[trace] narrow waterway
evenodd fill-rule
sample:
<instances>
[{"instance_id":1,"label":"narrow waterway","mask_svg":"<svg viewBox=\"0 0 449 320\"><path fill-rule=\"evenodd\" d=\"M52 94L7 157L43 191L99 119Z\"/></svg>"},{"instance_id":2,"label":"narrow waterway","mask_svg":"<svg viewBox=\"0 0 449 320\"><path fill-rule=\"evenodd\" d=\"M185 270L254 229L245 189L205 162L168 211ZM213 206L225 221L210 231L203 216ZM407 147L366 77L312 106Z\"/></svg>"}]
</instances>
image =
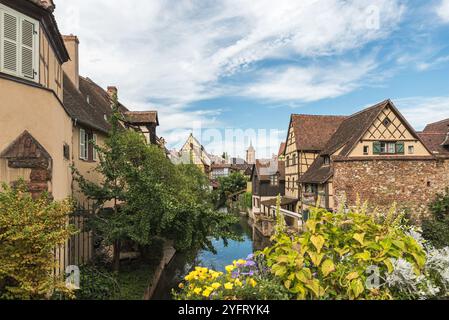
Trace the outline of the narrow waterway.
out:
<instances>
[{"instance_id":1,"label":"narrow waterway","mask_svg":"<svg viewBox=\"0 0 449 320\"><path fill-rule=\"evenodd\" d=\"M229 240L226 246L222 240L214 240L213 245L217 252L216 254L206 251L183 253L176 254L176 255L164 271L161 277L155 292L153 296L153 300L167 300L171 299L171 292L195 266L200 266L210 268L219 271L224 271L225 266L231 264L235 260L241 258L246 258L249 254L262 249L269 245L269 240L261 235L256 229L252 227L247 217L240 217L240 222L233 226L233 230L234 234L240 237L241 241Z\"/></svg>"}]
</instances>

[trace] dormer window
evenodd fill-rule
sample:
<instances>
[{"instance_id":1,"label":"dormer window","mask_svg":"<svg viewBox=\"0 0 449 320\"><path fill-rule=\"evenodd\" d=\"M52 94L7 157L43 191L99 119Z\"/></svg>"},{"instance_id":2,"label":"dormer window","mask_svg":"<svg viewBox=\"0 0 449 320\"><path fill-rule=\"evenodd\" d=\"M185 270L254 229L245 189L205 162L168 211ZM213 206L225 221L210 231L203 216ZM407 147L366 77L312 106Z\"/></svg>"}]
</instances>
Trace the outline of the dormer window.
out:
<instances>
[{"instance_id":1,"label":"dormer window","mask_svg":"<svg viewBox=\"0 0 449 320\"><path fill-rule=\"evenodd\" d=\"M90 104L90 96L88 95L87 94L86 99L87 103Z\"/></svg>"},{"instance_id":2,"label":"dormer window","mask_svg":"<svg viewBox=\"0 0 449 320\"><path fill-rule=\"evenodd\" d=\"M39 57L39 22L1 4L0 5L0 72L37 82L39 81L38 69Z\"/></svg>"},{"instance_id":3,"label":"dormer window","mask_svg":"<svg viewBox=\"0 0 449 320\"><path fill-rule=\"evenodd\" d=\"M330 157L329 156L325 156L324 159L324 165L329 166L330 164Z\"/></svg>"}]
</instances>

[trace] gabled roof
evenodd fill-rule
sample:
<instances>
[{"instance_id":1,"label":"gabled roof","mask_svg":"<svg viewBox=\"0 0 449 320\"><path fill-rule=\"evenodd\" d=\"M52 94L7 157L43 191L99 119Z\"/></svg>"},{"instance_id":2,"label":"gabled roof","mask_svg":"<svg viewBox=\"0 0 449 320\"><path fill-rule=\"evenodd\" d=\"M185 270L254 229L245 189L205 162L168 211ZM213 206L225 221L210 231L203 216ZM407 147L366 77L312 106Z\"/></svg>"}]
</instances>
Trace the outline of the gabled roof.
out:
<instances>
[{"instance_id":1,"label":"gabled roof","mask_svg":"<svg viewBox=\"0 0 449 320\"><path fill-rule=\"evenodd\" d=\"M332 155L341 150L336 156L347 157L351 152L355 146L363 137L385 107L389 106L404 125L416 139L420 141L430 152L429 148L420 136L415 131L394 105L391 100L386 100L380 103L363 110L345 119L335 133L329 140L320 157L316 159L304 175L300 178L300 182L305 183L316 183L321 184L326 182L333 174L332 167L324 165L324 157Z\"/></svg>"},{"instance_id":2,"label":"gabled roof","mask_svg":"<svg viewBox=\"0 0 449 320\"><path fill-rule=\"evenodd\" d=\"M340 154L347 154L348 152L357 141L360 140L365 133L367 131L383 109L388 105L389 101L387 100L354 114L343 121L338 129L328 142L321 154L331 155L342 148L344 148Z\"/></svg>"},{"instance_id":3,"label":"gabled roof","mask_svg":"<svg viewBox=\"0 0 449 320\"><path fill-rule=\"evenodd\" d=\"M429 132L436 133L448 133L449 129L449 119L445 119L434 123L428 124L425 128L423 132L426 133L431 133Z\"/></svg>"},{"instance_id":4,"label":"gabled roof","mask_svg":"<svg viewBox=\"0 0 449 320\"><path fill-rule=\"evenodd\" d=\"M291 117L291 122L290 124L294 129L297 150L308 151L322 151L330 137L334 134L337 129L346 118L347 117L341 116L303 115L294 114Z\"/></svg>"},{"instance_id":5,"label":"gabled roof","mask_svg":"<svg viewBox=\"0 0 449 320\"><path fill-rule=\"evenodd\" d=\"M95 84L86 78L80 77L80 89L78 90L75 85L71 82L70 78L64 73L64 96L63 98L64 104L70 116L81 124L105 133L109 132L110 126L106 118L112 114L111 103L110 99L105 97L97 88Z\"/></svg>"},{"instance_id":6,"label":"gabled roof","mask_svg":"<svg viewBox=\"0 0 449 320\"><path fill-rule=\"evenodd\" d=\"M93 129L106 133L110 130L110 125L107 120L112 114L112 100L107 92L89 78L79 77L79 91L69 78L64 72L64 95L63 99L65 108L71 117L80 123ZM146 120L145 124L149 122L158 124L157 111L137 112L129 111L124 105L119 102L119 111L128 119L131 124L142 124L141 121Z\"/></svg>"},{"instance_id":7,"label":"gabled roof","mask_svg":"<svg viewBox=\"0 0 449 320\"><path fill-rule=\"evenodd\" d=\"M332 155L341 149L338 155L344 157L349 155L356 145L363 137L383 110L388 106L389 106L399 119L414 137L424 144L419 136L413 128L395 106L391 100L386 100L382 102L372 106L352 115L344 120L338 129L328 142L321 154L324 155Z\"/></svg>"},{"instance_id":8,"label":"gabled roof","mask_svg":"<svg viewBox=\"0 0 449 320\"><path fill-rule=\"evenodd\" d=\"M272 175L279 173L281 180L285 181L285 162L277 159L266 159L262 160L256 160L256 164L253 167L252 178L256 173L260 181L269 181Z\"/></svg>"},{"instance_id":9,"label":"gabled roof","mask_svg":"<svg viewBox=\"0 0 449 320\"><path fill-rule=\"evenodd\" d=\"M444 155L449 155L449 147L448 149L449 143L449 136L447 133L429 132L420 132L422 133L418 133L423 142L430 151L435 155L441 154Z\"/></svg>"}]
</instances>

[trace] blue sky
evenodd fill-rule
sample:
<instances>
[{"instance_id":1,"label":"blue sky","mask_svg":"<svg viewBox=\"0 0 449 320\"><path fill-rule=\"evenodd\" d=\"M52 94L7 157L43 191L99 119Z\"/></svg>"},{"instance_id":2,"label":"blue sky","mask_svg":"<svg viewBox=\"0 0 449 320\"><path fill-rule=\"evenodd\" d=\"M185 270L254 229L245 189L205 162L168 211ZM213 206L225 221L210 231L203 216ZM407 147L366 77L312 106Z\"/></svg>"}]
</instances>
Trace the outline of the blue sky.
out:
<instances>
[{"instance_id":1,"label":"blue sky","mask_svg":"<svg viewBox=\"0 0 449 320\"><path fill-rule=\"evenodd\" d=\"M99 0L95 1L81 0L77 1L56 1L56 14L62 33L79 35L81 72L103 86L118 85L120 99L132 110L157 109L160 115L159 134L165 137L170 148L180 147L192 130L210 151L219 155L223 151L242 156L251 139L258 152L258 157L266 157L277 151L279 144L285 137L290 115L294 113L317 114L350 114L389 97L419 131L427 123L449 117L449 0L420 1L416 0L306 0L300 1L290 0L225 0L221 1L195 0L137 0L133 1ZM236 139L225 138L225 129Z\"/></svg>"}]
</instances>

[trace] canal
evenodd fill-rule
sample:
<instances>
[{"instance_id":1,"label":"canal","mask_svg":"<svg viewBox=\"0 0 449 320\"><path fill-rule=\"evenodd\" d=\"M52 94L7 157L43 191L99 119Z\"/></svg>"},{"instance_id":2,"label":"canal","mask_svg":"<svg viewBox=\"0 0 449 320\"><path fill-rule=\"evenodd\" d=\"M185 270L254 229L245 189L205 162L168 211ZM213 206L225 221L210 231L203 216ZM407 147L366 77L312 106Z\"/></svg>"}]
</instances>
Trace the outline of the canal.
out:
<instances>
[{"instance_id":1,"label":"canal","mask_svg":"<svg viewBox=\"0 0 449 320\"><path fill-rule=\"evenodd\" d=\"M269 245L269 240L261 235L252 225L248 218L244 217L240 217L240 222L233 226L233 233L238 236L241 240L229 240L225 246L224 240L214 240L213 244L217 254L206 251L182 253L177 254L166 268L163 273L153 296L153 300L171 300L171 290L178 287L178 285L191 270L196 266L206 267L218 271L224 271L226 266L232 263L235 259L245 258L250 254L256 251L261 250Z\"/></svg>"}]
</instances>

